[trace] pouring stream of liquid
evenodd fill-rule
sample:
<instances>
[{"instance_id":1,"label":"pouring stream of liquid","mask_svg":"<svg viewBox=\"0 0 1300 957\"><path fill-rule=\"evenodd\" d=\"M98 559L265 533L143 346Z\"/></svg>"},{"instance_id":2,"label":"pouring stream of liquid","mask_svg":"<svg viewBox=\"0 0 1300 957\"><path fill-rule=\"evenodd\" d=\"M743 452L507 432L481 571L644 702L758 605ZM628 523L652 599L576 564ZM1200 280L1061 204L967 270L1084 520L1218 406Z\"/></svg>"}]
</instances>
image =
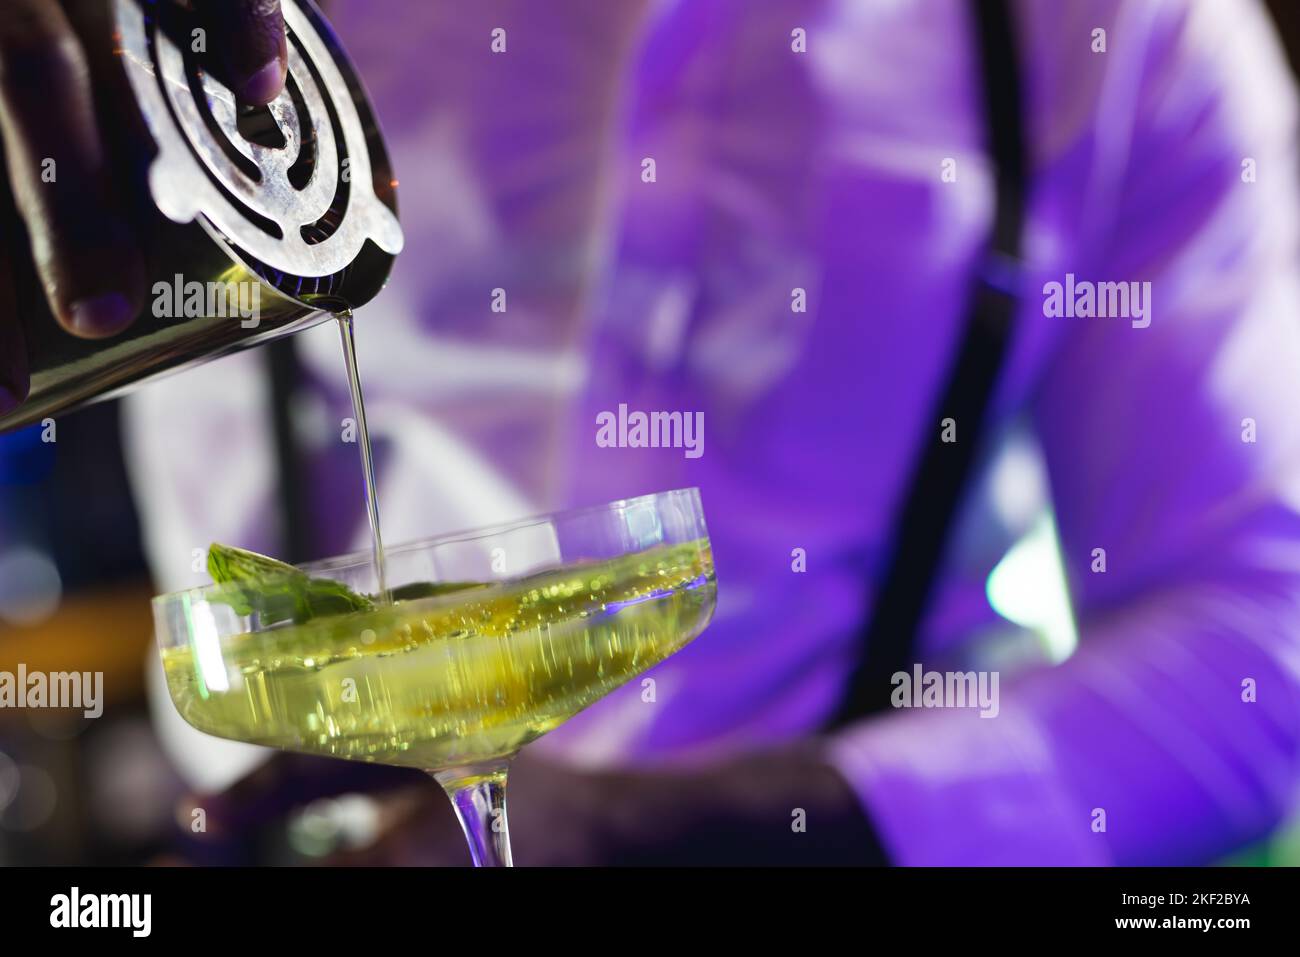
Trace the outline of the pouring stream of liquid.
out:
<instances>
[{"instance_id":1,"label":"pouring stream of liquid","mask_svg":"<svg viewBox=\"0 0 1300 957\"><path fill-rule=\"evenodd\" d=\"M356 357L353 315L350 309L337 314L351 397L356 422L365 489L366 506L372 541L372 556L380 600L387 602L388 594L373 458Z\"/></svg>"}]
</instances>

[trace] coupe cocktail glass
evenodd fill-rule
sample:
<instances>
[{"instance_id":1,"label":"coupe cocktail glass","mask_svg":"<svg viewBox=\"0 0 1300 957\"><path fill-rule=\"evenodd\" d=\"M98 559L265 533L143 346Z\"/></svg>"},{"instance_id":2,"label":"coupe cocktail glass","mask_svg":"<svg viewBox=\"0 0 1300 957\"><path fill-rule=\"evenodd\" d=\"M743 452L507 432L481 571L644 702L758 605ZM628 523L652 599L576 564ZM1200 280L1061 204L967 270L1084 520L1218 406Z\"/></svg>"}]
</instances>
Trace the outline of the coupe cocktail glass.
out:
<instances>
[{"instance_id":1,"label":"coupe cocktail glass","mask_svg":"<svg viewBox=\"0 0 1300 957\"><path fill-rule=\"evenodd\" d=\"M203 732L274 748L426 770L441 784L455 807L477 866L511 864L505 805L507 765L520 748L689 643L706 627L713 613L717 585L698 490L689 488L553 514L386 549L387 583L393 601L368 610L291 622L262 623L257 613L242 615L224 600L220 584L185 590L154 599L155 624L170 694L182 718ZM314 577L331 578L358 592L378 592L371 556L359 553L301 567Z\"/></svg>"}]
</instances>

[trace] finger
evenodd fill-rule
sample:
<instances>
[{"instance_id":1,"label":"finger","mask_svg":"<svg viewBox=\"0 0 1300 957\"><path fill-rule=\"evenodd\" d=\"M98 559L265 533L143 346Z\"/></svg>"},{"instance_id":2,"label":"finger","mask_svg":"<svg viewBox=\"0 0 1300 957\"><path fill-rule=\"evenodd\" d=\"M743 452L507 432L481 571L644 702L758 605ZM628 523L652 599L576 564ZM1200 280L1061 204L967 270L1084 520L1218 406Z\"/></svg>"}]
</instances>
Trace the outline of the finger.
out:
<instances>
[{"instance_id":1,"label":"finger","mask_svg":"<svg viewBox=\"0 0 1300 957\"><path fill-rule=\"evenodd\" d=\"M30 386L24 337L18 320L10 257L8 250L0 247L0 417L15 409L26 397Z\"/></svg>"},{"instance_id":2,"label":"finger","mask_svg":"<svg viewBox=\"0 0 1300 957\"><path fill-rule=\"evenodd\" d=\"M25 399L30 387L24 336L19 319L17 294L13 265L13 253L17 219L17 214L8 185L0 177L0 417L11 411Z\"/></svg>"},{"instance_id":3,"label":"finger","mask_svg":"<svg viewBox=\"0 0 1300 957\"><path fill-rule=\"evenodd\" d=\"M280 0L202 0L199 7L203 20L211 32L209 50L217 56L236 96L246 103L264 105L274 99L283 89L287 66L287 43Z\"/></svg>"},{"instance_id":4,"label":"finger","mask_svg":"<svg viewBox=\"0 0 1300 957\"><path fill-rule=\"evenodd\" d=\"M188 796L182 804L181 819L190 819L192 810L199 807L205 812L208 834L215 837L225 832L236 831L283 816L292 810L317 799L355 792L365 792L407 785L422 778L420 773L405 769L290 754L278 754L223 792L216 794Z\"/></svg>"},{"instance_id":5,"label":"finger","mask_svg":"<svg viewBox=\"0 0 1300 957\"><path fill-rule=\"evenodd\" d=\"M127 325L140 309L144 294L144 268L132 231L110 193L104 147L95 120L91 87L85 56L61 8L44 0L9 0L0 23L0 132L15 202L27 226L32 255L51 308L61 324L76 335L92 338L111 335Z\"/></svg>"},{"instance_id":6,"label":"finger","mask_svg":"<svg viewBox=\"0 0 1300 957\"><path fill-rule=\"evenodd\" d=\"M152 203L148 202L147 171L157 153L153 135L140 109L120 107L137 102L127 69L122 68L124 54L113 4L102 2L69 3L65 1L61 6L87 58L97 103L113 105L111 123L98 127L110 166L109 180L125 195L131 190L130 201L140 204L138 212L152 212ZM105 115L101 108L97 115Z\"/></svg>"}]
</instances>

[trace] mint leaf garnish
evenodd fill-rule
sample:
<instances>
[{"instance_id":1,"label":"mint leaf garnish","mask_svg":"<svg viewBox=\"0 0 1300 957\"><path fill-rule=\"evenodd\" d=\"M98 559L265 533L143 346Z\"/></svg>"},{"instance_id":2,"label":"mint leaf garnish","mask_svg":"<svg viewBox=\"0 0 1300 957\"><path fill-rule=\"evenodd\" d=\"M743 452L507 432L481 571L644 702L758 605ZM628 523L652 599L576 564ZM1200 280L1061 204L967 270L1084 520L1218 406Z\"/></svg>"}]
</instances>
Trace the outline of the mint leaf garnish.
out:
<instances>
[{"instance_id":1,"label":"mint leaf garnish","mask_svg":"<svg viewBox=\"0 0 1300 957\"><path fill-rule=\"evenodd\" d=\"M240 615L249 615L256 613L264 625L287 621L297 624L322 616L373 610L376 604L370 597L356 593L342 583L331 579L312 577L288 564L251 551L213 543L208 550L208 571L220 587L215 598L229 605Z\"/></svg>"}]
</instances>

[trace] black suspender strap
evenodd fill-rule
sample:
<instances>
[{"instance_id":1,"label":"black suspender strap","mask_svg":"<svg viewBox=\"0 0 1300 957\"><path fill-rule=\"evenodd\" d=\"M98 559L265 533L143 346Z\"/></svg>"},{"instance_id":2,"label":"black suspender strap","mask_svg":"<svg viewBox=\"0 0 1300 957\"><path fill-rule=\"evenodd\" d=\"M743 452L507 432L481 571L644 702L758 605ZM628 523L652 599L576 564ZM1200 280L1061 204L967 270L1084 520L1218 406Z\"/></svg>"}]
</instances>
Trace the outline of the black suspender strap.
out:
<instances>
[{"instance_id":1,"label":"black suspender strap","mask_svg":"<svg viewBox=\"0 0 1300 957\"><path fill-rule=\"evenodd\" d=\"M307 503L310 490L304 468L302 448L292 421L294 398L302 376L293 335L281 337L263 346L270 383L270 417L275 446L279 516L282 524L280 557L291 563L300 563L319 556L313 554L310 518Z\"/></svg>"},{"instance_id":2,"label":"black suspender strap","mask_svg":"<svg viewBox=\"0 0 1300 957\"><path fill-rule=\"evenodd\" d=\"M946 536L975 457L981 427L1008 345L1016 303L1015 276L1023 217L1026 159L1022 132L1020 83L1012 23L1006 0L971 0L981 55L990 151L996 172L996 208L987 261L975 284L962 341L943 394L929 422L930 436L915 468L905 504L893 529L891 562L875 594L874 608L859 640L858 657L841 704L826 726L830 730L888 707L894 672L911 670L914 659L913 645L942 557ZM945 441L941 422L949 417L957 423L956 441Z\"/></svg>"}]
</instances>

